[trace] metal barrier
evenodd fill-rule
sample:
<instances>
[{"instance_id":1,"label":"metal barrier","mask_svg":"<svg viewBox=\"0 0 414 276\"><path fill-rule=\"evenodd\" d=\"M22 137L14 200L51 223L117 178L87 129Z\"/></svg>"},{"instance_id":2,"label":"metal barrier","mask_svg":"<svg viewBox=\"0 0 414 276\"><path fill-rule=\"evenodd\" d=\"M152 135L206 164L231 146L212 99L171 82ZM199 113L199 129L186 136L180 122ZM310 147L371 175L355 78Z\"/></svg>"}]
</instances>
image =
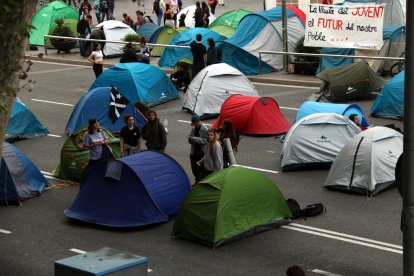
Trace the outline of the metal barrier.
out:
<instances>
[{"instance_id":1,"label":"metal barrier","mask_svg":"<svg viewBox=\"0 0 414 276\"><path fill-rule=\"evenodd\" d=\"M79 41L85 41L98 42L109 43L126 44L130 43L134 45L138 45L141 43L137 42L115 41L108 40L92 39L80 38L70 37L56 36L48 35L44 35L44 43L45 47L44 48L45 54L47 57L47 46L46 48L47 43L47 39L54 38L59 38L68 40ZM148 43L145 45L154 47L155 46L159 47L172 48L182 48L191 49L191 47L189 46L168 45L164 44L156 44Z\"/></svg>"},{"instance_id":2,"label":"metal barrier","mask_svg":"<svg viewBox=\"0 0 414 276\"><path fill-rule=\"evenodd\" d=\"M361 59L366 60L364 59L385 60L390 60L405 61L405 58L399 57L388 57L368 56L364 56L346 55L324 54L301 53L289 52L267 51L266 51L259 51L259 70L258 74L261 74L262 66L262 60L261 55L264 54L274 54L288 55L302 56L319 57L323 57L344 58L354 58ZM283 68L283 69L286 73L288 68Z\"/></svg>"}]
</instances>

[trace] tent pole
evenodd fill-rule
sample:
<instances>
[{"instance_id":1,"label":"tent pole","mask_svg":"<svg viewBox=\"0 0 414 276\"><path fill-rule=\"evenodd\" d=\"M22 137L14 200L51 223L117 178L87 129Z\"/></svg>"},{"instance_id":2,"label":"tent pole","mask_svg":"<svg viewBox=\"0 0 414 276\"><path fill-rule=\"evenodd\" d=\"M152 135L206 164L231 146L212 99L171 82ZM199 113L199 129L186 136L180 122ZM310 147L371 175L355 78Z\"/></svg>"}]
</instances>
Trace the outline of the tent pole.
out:
<instances>
[{"instance_id":1,"label":"tent pole","mask_svg":"<svg viewBox=\"0 0 414 276\"><path fill-rule=\"evenodd\" d=\"M414 17L408 15L406 25L406 49L405 62L406 64L404 100L404 120L403 173L403 209L402 218L403 240L403 275L414 275L414 184L414 114L414 100L412 92L414 88L414 78L411 77L414 72L414 51L412 50L413 46L414 32ZM405 10L409 11L414 9L414 1L406 1L407 9Z\"/></svg>"}]
</instances>

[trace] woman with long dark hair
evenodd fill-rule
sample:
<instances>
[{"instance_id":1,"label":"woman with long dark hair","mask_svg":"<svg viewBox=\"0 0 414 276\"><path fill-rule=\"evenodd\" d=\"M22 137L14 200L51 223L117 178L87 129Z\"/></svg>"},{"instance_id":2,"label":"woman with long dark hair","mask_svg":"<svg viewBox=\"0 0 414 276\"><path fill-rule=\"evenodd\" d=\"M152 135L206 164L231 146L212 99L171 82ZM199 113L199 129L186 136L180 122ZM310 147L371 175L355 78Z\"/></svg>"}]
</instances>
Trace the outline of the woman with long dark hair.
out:
<instances>
[{"instance_id":1,"label":"woman with long dark hair","mask_svg":"<svg viewBox=\"0 0 414 276\"><path fill-rule=\"evenodd\" d=\"M204 156L201 160L196 163L204 168L203 177L204 177L216 171L223 169L223 151L221 146L218 140L218 135L215 129L209 129L207 133L207 147L206 152Z\"/></svg>"},{"instance_id":2,"label":"woman with long dark hair","mask_svg":"<svg viewBox=\"0 0 414 276\"><path fill-rule=\"evenodd\" d=\"M167 137L165 129L162 123L158 120L157 113L153 110L148 110L146 118L147 118L147 122L144 126L141 131L142 138L146 141L146 145L147 149L159 150L164 152L167 144Z\"/></svg>"},{"instance_id":3,"label":"woman with long dark hair","mask_svg":"<svg viewBox=\"0 0 414 276\"><path fill-rule=\"evenodd\" d=\"M95 117L89 120L88 126L88 130L85 134L83 138L83 148L89 149L89 158L88 166L91 167L101 160L102 160L103 145L107 145L109 141L104 132L100 130L98 121Z\"/></svg>"},{"instance_id":4,"label":"woman with long dark hair","mask_svg":"<svg viewBox=\"0 0 414 276\"><path fill-rule=\"evenodd\" d=\"M93 70L95 74L96 78L98 78L101 73L102 75L103 69L103 53L101 49L101 45L98 43L94 45L94 50L90 55L88 58L89 61L93 63Z\"/></svg>"}]
</instances>

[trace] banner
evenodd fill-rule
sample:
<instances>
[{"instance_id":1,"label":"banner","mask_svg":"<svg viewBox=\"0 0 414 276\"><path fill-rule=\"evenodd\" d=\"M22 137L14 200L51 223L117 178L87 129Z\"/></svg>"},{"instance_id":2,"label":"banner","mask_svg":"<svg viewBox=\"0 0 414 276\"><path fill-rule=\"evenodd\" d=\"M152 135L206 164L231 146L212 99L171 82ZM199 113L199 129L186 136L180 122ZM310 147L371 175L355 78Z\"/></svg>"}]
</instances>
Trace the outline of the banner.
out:
<instances>
[{"instance_id":1,"label":"banner","mask_svg":"<svg viewBox=\"0 0 414 276\"><path fill-rule=\"evenodd\" d=\"M368 49L380 50L383 44L383 29L384 9L384 5L362 6L346 6L310 4L306 12L306 22L304 46L321 47L347 48Z\"/></svg>"}]
</instances>

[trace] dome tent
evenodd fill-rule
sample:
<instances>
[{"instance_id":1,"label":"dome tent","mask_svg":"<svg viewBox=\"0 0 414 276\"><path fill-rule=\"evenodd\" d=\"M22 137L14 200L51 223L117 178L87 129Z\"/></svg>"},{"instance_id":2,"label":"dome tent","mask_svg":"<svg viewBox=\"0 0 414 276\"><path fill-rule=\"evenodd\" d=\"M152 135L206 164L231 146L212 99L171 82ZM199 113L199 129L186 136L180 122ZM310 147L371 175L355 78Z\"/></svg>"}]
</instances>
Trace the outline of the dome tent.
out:
<instances>
[{"instance_id":1,"label":"dome tent","mask_svg":"<svg viewBox=\"0 0 414 276\"><path fill-rule=\"evenodd\" d=\"M338 155L333 163L323 187L333 190L345 191L357 193L364 195L374 195L383 190L395 185L395 175L396 165L399 158L403 151L403 135L395 130L385 127L372 127L360 133L347 142Z\"/></svg>"},{"instance_id":2,"label":"dome tent","mask_svg":"<svg viewBox=\"0 0 414 276\"><path fill-rule=\"evenodd\" d=\"M258 93L256 89L250 82L240 71L225 63L220 63L208 66L201 71L193 78L185 95L185 99L182 108L187 110L192 113L200 115L202 119L209 117L218 115L223 102L230 96L234 94L239 94L251 96L258 96Z\"/></svg>"},{"instance_id":3,"label":"dome tent","mask_svg":"<svg viewBox=\"0 0 414 276\"><path fill-rule=\"evenodd\" d=\"M106 40L113 41L121 41L123 37L129 34L136 34L136 32L129 26L119 21L115 20L107 20L97 25L96 28L101 28L102 26L104 31ZM107 58L112 57L121 56L123 53L122 48L122 44L116 43L105 43L103 50L102 48L103 53Z\"/></svg>"},{"instance_id":4,"label":"dome tent","mask_svg":"<svg viewBox=\"0 0 414 276\"><path fill-rule=\"evenodd\" d=\"M273 98L267 97L248 96L240 95L231 95L222 105L219 118L216 121L212 126L212 128L220 128L224 119L231 119L235 131L243 134L252 135L275 135L285 133L288 131L290 126L280 111L279 106Z\"/></svg>"},{"instance_id":5,"label":"dome tent","mask_svg":"<svg viewBox=\"0 0 414 276\"><path fill-rule=\"evenodd\" d=\"M113 66L107 70L104 71L94 82L88 90L99 87L116 87L130 101L135 104L138 101L147 105L155 105L175 99L179 97L178 93L174 85L168 76L158 68L154 66L144 63L135 62L131 63L121 63Z\"/></svg>"},{"instance_id":6,"label":"dome tent","mask_svg":"<svg viewBox=\"0 0 414 276\"><path fill-rule=\"evenodd\" d=\"M130 114L134 117L136 125L141 128L145 122L143 115L135 108L134 103L129 101L118 117L117 121L112 121L110 116L111 96L111 87L99 87L89 91L82 96L74 108L65 129L69 135L74 133L78 129L88 124L89 118L94 118L98 119L100 125L112 132L118 132L125 126L124 117L126 114ZM115 89L122 97L122 92L119 92Z\"/></svg>"},{"instance_id":7,"label":"dome tent","mask_svg":"<svg viewBox=\"0 0 414 276\"><path fill-rule=\"evenodd\" d=\"M168 26L163 26L156 30L151 37L149 41L150 43L155 44L166 44L168 45L171 40L179 33L188 29L187 27L181 27L177 29L172 28ZM158 57L162 56L163 52L164 54L165 47L156 46L152 48L151 52L151 56Z\"/></svg>"},{"instance_id":8,"label":"dome tent","mask_svg":"<svg viewBox=\"0 0 414 276\"><path fill-rule=\"evenodd\" d=\"M337 114L331 113L318 113L316 114L308 115L297 122L291 127L286 135L283 145L281 155L281 167L283 171L288 171L302 168L321 167L330 167L339 152L348 141L357 134L361 132L360 128L349 119Z\"/></svg>"},{"instance_id":9,"label":"dome tent","mask_svg":"<svg viewBox=\"0 0 414 276\"><path fill-rule=\"evenodd\" d=\"M222 25L228 26L237 29L238 26L241 20L247 15L253 13L253 12L248 10L242 9L236 9L238 10L234 10L228 11L222 14L218 17L212 22L210 22L209 28L211 28L215 26Z\"/></svg>"},{"instance_id":10,"label":"dome tent","mask_svg":"<svg viewBox=\"0 0 414 276\"><path fill-rule=\"evenodd\" d=\"M115 227L134 227L157 223L164 222L177 213L180 205L190 191L190 183L184 170L176 161L169 156L161 152L148 150L116 160L106 160L99 163L90 169L85 177L78 195L73 203L64 213L68 217L93 223Z\"/></svg>"},{"instance_id":11,"label":"dome tent","mask_svg":"<svg viewBox=\"0 0 414 276\"><path fill-rule=\"evenodd\" d=\"M22 152L12 145L6 142L3 142L2 149L2 154L0 164L0 202L8 205L13 204L19 205L20 201L42 194L48 185L48 181L42 174L32 161L25 156Z\"/></svg>"},{"instance_id":12,"label":"dome tent","mask_svg":"<svg viewBox=\"0 0 414 276\"><path fill-rule=\"evenodd\" d=\"M212 173L200 181L191 191L181 206L173 227L172 236L195 240L215 248L223 244L289 223L292 219L292 214L282 194L269 178L259 172L241 167L232 167Z\"/></svg>"}]
</instances>

